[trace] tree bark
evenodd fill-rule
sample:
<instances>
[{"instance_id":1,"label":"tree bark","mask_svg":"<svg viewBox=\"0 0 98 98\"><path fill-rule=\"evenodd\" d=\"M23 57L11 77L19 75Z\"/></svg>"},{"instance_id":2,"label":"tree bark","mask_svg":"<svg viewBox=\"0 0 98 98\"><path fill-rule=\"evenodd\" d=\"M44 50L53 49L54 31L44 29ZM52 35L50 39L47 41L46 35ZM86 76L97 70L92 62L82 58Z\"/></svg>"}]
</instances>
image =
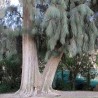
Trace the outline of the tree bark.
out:
<instances>
[{"instance_id":1,"label":"tree bark","mask_svg":"<svg viewBox=\"0 0 98 98\"><path fill-rule=\"evenodd\" d=\"M51 57L47 63L44 71L43 74L41 88L41 93L49 93L52 94L50 93L55 94L53 92L54 90L52 88L52 84L56 71L60 61L63 54L63 53L58 57Z\"/></svg>"},{"instance_id":2,"label":"tree bark","mask_svg":"<svg viewBox=\"0 0 98 98\"><path fill-rule=\"evenodd\" d=\"M75 76L72 81L72 90L75 91Z\"/></svg>"},{"instance_id":3,"label":"tree bark","mask_svg":"<svg viewBox=\"0 0 98 98\"><path fill-rule=\"evenodd\" d=\"M23 96L23 95L27 96L31 96L37 93L38 89L39 89L41 84L40 85L41 79L41 75L39 71L38 64L37 51L34 39L29 35L28 34L24 34L23 37L22 42L23 40L22 46L23 44L22 48L23 51L22 55L23 54L22 73L21 85L20 87L19 94Z\"/></svg>"},{"instance_id":4,"label":"tree bark","mask_svg":"<svg viewBox=\"0 0 98 98\"><path fill-rule=\"evenodd\" d=\"M50 88L52 89L52 84L53 80L56 70L61 58L61 54L60 57L52 57L48 62L46 65L45 72L43 74L43 78L41 78L41 74L39 73L38 64L37 51L36 46L34 41L34 37L33 39L29 34L29 31L31 31L33 24L32 26L32 22L33 22L31 18L32 18L32 15L34 11L33 11L34 0L24 0L23 3L23 13L24 27L26 32L25 33L22 38L23 44L22 42L23 48L23 57L22 74L21 85L20 87L19 94L23 96L23 95L27 97L32 96L39 93L40 90L38 89L41 89L41 92L49 92Z\"/></svg>"},{"instance_id":5,"label":"tree bark","mask_svg":"<svg viewBox=\"0 0 98 98\"><path fill-rule=\"evenodd\" d=\"M38 64L37 51L36 44L33 37L28 34L30 33L32 26L32 21L30 17L32 15L33 11L32 7L33 9L34 0L24 0L23 3L23 25L25 29L25 33L24 31L25 34L22 35L22 49L23 53L22 53L23 55L22 60L23 58L22 65L22 76L20 90L19 89L18 94L26 96L26 97L31 96L35 94L37 94L38 89L40 88L41 76L40 72L39 71ZM32 9L32 14L31 12Z\"/></svg>"}]
</instances>

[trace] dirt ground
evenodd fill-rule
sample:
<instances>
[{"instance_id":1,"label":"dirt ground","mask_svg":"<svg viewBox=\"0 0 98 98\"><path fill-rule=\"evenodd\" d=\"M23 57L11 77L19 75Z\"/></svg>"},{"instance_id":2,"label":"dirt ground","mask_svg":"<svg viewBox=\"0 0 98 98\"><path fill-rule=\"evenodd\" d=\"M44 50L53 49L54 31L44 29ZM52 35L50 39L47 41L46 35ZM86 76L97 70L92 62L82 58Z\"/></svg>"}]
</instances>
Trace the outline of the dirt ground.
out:
<instances>
[{"instance_id":1,"label":"dirt ground","mask_svg":"<svg viewBox=\"0 0 98 98\"><path fill-rule=\"evenodd\" d=\"M80 91L71 92L73 91L70 92L68 91L65 92L60 92L59 95L54 96L52 95L42 95L31 97L27 97L17 96L13 94L0 94L0 98L98 98L98 92L94 92Z\"/></svg>"}]
</instances>

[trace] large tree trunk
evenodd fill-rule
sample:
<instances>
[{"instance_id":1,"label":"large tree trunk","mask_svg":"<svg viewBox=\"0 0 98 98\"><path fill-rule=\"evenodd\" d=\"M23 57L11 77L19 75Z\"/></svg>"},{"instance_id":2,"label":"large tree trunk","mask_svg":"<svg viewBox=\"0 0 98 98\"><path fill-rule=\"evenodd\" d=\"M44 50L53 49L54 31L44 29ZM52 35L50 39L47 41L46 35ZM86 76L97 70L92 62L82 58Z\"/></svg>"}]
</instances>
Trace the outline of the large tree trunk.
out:
<instances>
[{"instance_id":1,"label":"large tree trunk","mask_svg":"<svg viewBox=\"0 0 98 98\"><path fill-rule=\"evenodd\" d=\"M23 58L22 73L21 88L20 86L19 94L23 96L24 94L26 97L31 96L35 94L38 94L39 88L40 88L42 92L49 92L50 88L52 89L52 83L56 70L61 58L61 54L60 57L52 57L49 61L46 66L45 71L43 74L43 79L42 81L41 76L39 72L38 66L37 51L36 46L33 38L28 35L29 31L31 31L33 24L32 26L32 22L33 22L31 18L33 17L32 15L34 11L33 12L34 8L33 10L34 4L34 0L24 0L23 3L23 13L24 27L26 32L24 33L27 33L23 35L23 40L22 38L23 44L22 42L23 48Z\"/></svg>"},{"instance_id":2,"label":"large tree trunk","mask_svg":"<svg viewBox=\"0 0 98 98\"><path fill-rule=\"evenodd\" d=\"M41 78L41 74L39 73L38 62L37 53L36 44L33 37L28 34L30 33L32 26L32 20L30 19L30 15L32 15L33 11L32 7L33 9L33 6L34 0L24 0L23 3L23 20L25 31L22 37L22 49L23 53L21 54L23 54L22 69L22 76L20 90L19 89L18 94L26 96L26 97L31 96L37 93L37 92L40 87ZM31 12L32 10L32 13Z\"/></svg>"},{"instance_id":3,"label":"large tree trunk","mask_svg":"<svg viewBox=\"0 0 98 98\"><path fill-rule=\"evenodd\" d=\"M21 84L19 92L19 94L23 96L23 95L27 96L31 96L36 93L37 93L38 88L39 90L41 80L41 76L39 72L38 64L37 51L34 39L30 36L28 34L24 34L23 37L22 42L23 40L22 46L23 44L23 50L22 48L23 52L23 59L22 63L23 61L22 65L23 63L22 68L22 75Z\"/></svg>"},{"instance_id":4,"label":"large tree trunk","mask_svg":"<svg viewBox=\"0 0 98 98\"><path fill-rule=\"evenodd\" d=\"M43 73L42 82L41 89L41 93L44 93L55 94L53 93L52 84L55 74L56 71L60 61L63 53L58 57L51 57L47 63L45 69Z\"/></svg>"}]
</instances>

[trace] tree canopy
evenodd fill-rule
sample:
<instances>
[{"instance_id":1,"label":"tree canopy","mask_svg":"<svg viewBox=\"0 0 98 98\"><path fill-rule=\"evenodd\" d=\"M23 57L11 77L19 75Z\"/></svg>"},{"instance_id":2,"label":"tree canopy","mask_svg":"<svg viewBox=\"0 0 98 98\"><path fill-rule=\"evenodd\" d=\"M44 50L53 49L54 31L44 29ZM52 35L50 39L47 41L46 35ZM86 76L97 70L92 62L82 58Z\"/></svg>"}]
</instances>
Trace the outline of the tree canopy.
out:
<instances>
[{"instance_id":1,"label":"tree canopy","mask_svg":"<svg viewBox=\"0 0 98 98\"><path fill-rule=\"evenodd\" d=\"M97 35L97 28L95 24L96 21L94 20L95 14L92 8L97 2L96 0L91 1L79 0L72 0L74 1L66 0L60 0L62 1L56 0L51 0L53 1L47 0L37 0L33 2L29 1L32 3L27 2L30 5L27 5L28 10L29 8L30 19L32 23L32 26L29 28L24 28L23 23L23 13L22 8L21 6L15 7L17 6L11 6L7 8L5 16L1 21L4 27L11 28L14 30L9 29L4 32L7 33L7 34L17 36L27 32L25 31L28 31L30 35L35 36L37 35L41 37L41 36L45 35L46 44L47 44L46 60L56 51L57 54L59 52L58 49L61 48L60 52L61 51L65 51L63 52L71 57L76 56L74 55L84 53L86 52L91 53L91 51L93 51L95 47L95 42ZM27 3L26 2L22 2L25 3Z\"/></svg>"}]
</instances>

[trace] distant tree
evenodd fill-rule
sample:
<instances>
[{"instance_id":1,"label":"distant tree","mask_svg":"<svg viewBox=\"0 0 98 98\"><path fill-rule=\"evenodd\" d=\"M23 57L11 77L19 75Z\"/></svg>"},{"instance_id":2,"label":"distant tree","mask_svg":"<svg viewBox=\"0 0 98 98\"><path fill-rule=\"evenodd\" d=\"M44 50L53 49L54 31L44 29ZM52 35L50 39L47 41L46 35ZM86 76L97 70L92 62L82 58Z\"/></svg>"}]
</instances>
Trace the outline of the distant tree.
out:
<instances>
[{"instance_id":1,"label":"distant tree","mask_svg":"<svg viewBox=\"0 0 98 98\"><path fill-rule=\"evenodd\" d=\"M65 66L70 72L69 79L71 83L71 87L74 91L75 90L76 82L76 78L78 74L80 74L86 79L87 83L87 89L91 88L90 87L90 80L95 78L96 74L96 71L90 59L90 57L88 54L84 54L80 56L78 55L72 58L68 58L68 57L64 59L64 57L62 61L63 63L63 67L65 64Z\"/></svg>"},{"instance_id":2,"label":"distant tree","mask_svg":"<svg viewBox=\"0 0 98 98\"><path fill-rule=\"evenodd\" d=\"M93 64L91 60L90 61L90 56L88 55L83 55L83 57L82 57L80 66L83 66L81 70L80 69L80 74L84 77L86 78L87 84L87 89L90 89L90 80L95 78L96 74L96 69L95 69Z\"/></svg>"}]
</instances>

